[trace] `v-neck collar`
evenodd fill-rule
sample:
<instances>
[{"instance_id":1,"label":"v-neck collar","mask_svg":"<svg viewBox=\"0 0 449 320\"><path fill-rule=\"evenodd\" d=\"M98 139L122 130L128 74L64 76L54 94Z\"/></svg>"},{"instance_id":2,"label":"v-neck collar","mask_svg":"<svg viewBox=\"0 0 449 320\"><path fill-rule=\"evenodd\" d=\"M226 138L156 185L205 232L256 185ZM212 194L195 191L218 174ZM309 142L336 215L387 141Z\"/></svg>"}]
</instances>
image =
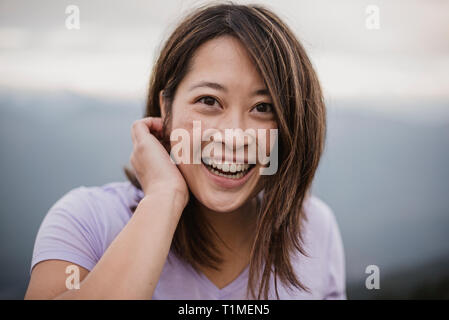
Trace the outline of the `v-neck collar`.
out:
<instances>
[{"instance_id":1,"label":"v-neck collar","mask_svg":"<svg viewBox=\"0 0 449 320\"><path fill-rule=\"evenodd\" d=\"M198 281L204 289L213 294L217 299L221 299L243 287L244 289L246 286L248 281L249 267L249 263L246 266L234 280L221 289L216 286L203 272L195 270L191 265L181 260L170 248L168 258L177 260L177 264L180 264L191 273ZM260 210L264 191L263 189L256 197L257 201L257 210ZM144 193L138 190L138 196L142 197Z\"/></svg>"},{"instance_id":2,"label":"v-neck collar","mask_svg":"<svg viewBox=\"0 0 449 320\"><path fill-rule=\"evenodd\" d=\"M249 269L249 263L245 268L234 280L221 289L216 286L204 273L200 271L196 271L193 266L188 263L183 261L170 248L168 256L168 260L176 265L180 266L191 274L205 290L217 299L223 299L228 295L247 285Z\"/></svg>"},{"instance_id":3,"label":"v-neck collar","mask_svg":"<svg viewBox=\"0 0 449 320\"><path fill-rule=\"evenodd\" d=\"M238 289L247 284L248 275L249 271L249 263L246 266L234 280L221 289L216 286L204 273L200 271L196 271L191 265L188 266L190 270L198 280L208 291L213 292L215 297L219 299L222 298ZM263 190L256 196L257 204L257 211L261 210L260 209L263 196Z\"/></svg>"},{"instance_id":4,"label":"v-neck collar","mask_svg":"<svg viewBox=\"0 0 449 320\"><path fill-rule=\"evenodd\" d=\"M190 270L198 280L208 291L213 293L213 295L219 299L222 298L238 289L247 284L247 278L249 270L249 263L242 272L231 282L221 289L216 286L204 273L200 271L196 271L193 267L189 265Z\"/></svg>"}]
</instances>

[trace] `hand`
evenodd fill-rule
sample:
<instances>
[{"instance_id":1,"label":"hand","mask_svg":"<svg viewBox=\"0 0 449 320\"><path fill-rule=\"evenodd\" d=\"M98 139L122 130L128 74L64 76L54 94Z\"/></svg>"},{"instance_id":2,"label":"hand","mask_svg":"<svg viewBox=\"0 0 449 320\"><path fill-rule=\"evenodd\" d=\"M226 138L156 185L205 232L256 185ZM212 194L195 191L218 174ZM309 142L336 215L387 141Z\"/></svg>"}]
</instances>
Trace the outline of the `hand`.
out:
<instances>
[{"instance_id":1,"label":"hand","mask_svg":"<svg viewBox=\"0 0 449 320\"><path fill-rule=\"evenodd\" d=\"M163 141L162 119L154 117L147 117L134 122L131 129L131 134L134 148L130 158L130 162L136 173L136 177L140 184L145 195L155 191L162 192L167 192L180 193L184 207L187 203L189 195L188 188L184 178L175 164L173 163L167 150L163 145L161 141Z\"/></svg>"}]
</instances>

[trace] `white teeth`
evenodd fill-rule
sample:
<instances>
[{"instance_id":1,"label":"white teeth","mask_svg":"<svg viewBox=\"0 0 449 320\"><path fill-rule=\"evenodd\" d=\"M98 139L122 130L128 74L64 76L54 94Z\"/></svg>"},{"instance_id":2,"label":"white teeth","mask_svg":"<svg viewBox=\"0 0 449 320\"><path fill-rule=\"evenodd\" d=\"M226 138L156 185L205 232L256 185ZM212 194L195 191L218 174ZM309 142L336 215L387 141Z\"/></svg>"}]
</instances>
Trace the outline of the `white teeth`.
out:
<instances>
[{"instance_id":1,"label":"white teeth","mask_svg":"<svg viewBox=\"0 0 449 320\"><path fill-rule=\"evenodd\" d=\"M238 179L242 177L244 174L240 172L240 173L229 175L231 174L224 174L218 171L213 169L208 169L216 175L222 176L228 178L234 179Z\"/></svg>"},{"instance_id":2,"label":"white teeth","mask_svg":"<svg viewBox=\"0 0 449 320\"><path fill-rule=\"evenodd\" d=\"M238 179L242 177L248 172L245 172L249 169L250 165L248 164L247 164L226 163L222 164L215 163L210 159L204 159L204 163L207 164L206 168L210 171L216 175L217 175L232 179ZM225 174L222 172L229 172L233 174Z\"/></svg>"},{"instance_id":3,"label":"white teeth","mask_svg":"<svg viewBox=\"0 0 449 320\"><path fill-rule=\"evenodd\" d=\"M221 163L220 161L209 158L204 158L203 161L207 166L206 167L212 172L217 175L222 176L233 179L238 179L242 177L246 174L248 169L250 168L250 164L226 163ZM225 174L222 172L228 172L233 174Z\"/></svg>"},{"instance_id":4,"label":"white teeth","mask_svg":"<svg viewBox=\"0 0 449 320\"><path fill-rule=\"evenodd\" d=\"M239 163L241 164L235 163L222 163L217 160L212 159L208 158L204 158L203 161L206 164L213 167L214 168L216 168L225 172L239 172L244 171L249 169L250 165L249 164L245 164Z\"/></svg>"}]
</instances>

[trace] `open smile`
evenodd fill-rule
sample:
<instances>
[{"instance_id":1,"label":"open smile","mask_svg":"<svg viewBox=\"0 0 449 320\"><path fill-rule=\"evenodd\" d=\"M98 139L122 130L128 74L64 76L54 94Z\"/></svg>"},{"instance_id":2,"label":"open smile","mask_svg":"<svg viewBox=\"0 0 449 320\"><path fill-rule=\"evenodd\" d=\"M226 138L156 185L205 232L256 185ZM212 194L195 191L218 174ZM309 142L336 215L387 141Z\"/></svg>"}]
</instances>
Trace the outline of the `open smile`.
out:
<instances>
[{"instance_id":1,"label":"open smile","mask_svg":"<svg viewBox=\"0 0 449 320\"><path fill-rule=\"evenodd\" d=\"M209 174L210 177L218 184L223 187L230 188L236 187L241 185L245 183L248 179L255 166L254 164L232 163L220 163L213 160L215 159L203 159L202 164Z\"/></svg>"}]
</instances>

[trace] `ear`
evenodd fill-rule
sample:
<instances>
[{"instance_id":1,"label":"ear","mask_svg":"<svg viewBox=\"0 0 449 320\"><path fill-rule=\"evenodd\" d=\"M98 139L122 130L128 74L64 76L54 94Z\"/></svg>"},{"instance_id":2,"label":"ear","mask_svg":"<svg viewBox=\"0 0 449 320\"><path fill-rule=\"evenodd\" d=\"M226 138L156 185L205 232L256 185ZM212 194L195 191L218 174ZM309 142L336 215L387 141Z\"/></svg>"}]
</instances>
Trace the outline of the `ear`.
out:
<instances>
[{"instance_id":1,"label":"ear","mask_svg":"<svg viewBox=\"0 0 449 320\"><path fill-rule=\"evenodd\" d=\"M159 93L159 103L161 112L161 116L163 120L164 119L166 114L165 101L164 97L163 96L163 91L162 89Z\"/></svg>"}]
</instances>

